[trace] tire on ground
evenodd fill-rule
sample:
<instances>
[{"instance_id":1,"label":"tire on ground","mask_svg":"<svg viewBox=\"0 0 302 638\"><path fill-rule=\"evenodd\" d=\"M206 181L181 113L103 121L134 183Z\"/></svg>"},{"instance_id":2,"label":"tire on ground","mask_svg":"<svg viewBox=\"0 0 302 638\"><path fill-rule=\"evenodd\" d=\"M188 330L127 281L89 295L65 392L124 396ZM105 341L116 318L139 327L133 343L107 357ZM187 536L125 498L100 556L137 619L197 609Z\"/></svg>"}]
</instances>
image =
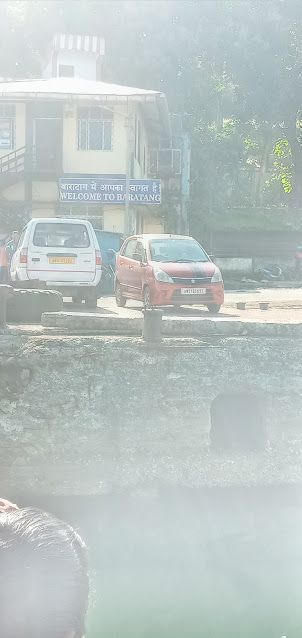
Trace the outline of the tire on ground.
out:
<instances>
[{"instance_id":1,"label":"tire on ground","mask_svg":"<svg viewBox=\"0 0 302 638\"><path fill-rule=\"evenodd\" d=\"M60 311L63 309L63 298L60 292L49 290L14 289L13 294L7 304L7 322L17 322L25 324L35 322L40 322L42 313Z\"/></svg>"}]
</instances>

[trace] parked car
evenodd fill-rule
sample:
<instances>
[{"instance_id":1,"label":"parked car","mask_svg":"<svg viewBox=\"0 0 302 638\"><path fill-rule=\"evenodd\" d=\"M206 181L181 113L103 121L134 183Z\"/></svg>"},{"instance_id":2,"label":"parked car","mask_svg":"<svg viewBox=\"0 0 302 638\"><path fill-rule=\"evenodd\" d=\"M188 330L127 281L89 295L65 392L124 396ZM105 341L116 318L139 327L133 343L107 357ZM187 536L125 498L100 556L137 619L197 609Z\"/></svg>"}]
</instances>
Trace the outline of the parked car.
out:
<instances>
[{"instance_id":1,"label":"parked car","mask_svg":"<svg viewBox=\"0 0 302 638\"><path fill-rule=\"evenodd\" d=\"M11 264L11 278L14 285L27 288L40 287L58 290L65 296L71 296L74 302L80 302L84 300L89 307L94 307L100 295L100 287L102 259L96 236L91 223L86 220L58 218L49 218L47 219L31 219L22 231L16 252L13 256Z\"/></svg>"},{"instance_id":2,"label":"parked car","mask_svg":"<svg viewBox=\"0 0 302 638\"><path fill-rule=\"evenodd\" d=\"M197 241L191 237L174 235L143 235L131 236L125 241L117 258L115 285L117 306L125 306L126 299L135 299L143 302L145 308L156 306L172 305L176 306L197 304L207 306L210 312L217 313L224 301L224 287L220 271Z\"/></svg>"}]
</instances>

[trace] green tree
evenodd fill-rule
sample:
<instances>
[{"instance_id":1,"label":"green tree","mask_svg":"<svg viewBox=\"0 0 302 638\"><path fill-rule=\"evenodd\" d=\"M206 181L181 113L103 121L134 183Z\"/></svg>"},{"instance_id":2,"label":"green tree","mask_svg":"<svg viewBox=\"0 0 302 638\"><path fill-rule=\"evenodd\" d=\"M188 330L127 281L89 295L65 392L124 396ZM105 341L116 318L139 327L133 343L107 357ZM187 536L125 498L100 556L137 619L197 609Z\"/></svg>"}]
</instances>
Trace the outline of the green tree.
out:
<instances>
[{"instance_id":1,"label":"green tree","mask_svg":"<svg viewBox=\"0 0 302 638\"><path fill-rule=\"evenodd\" d=\"M278 205L301 206L302 190L302 147L297 139L296 114L302 107L302 4L296 0L194 0L97 0L34 0L0 2L0 76L27 77L38 75L42 66L46 43L55 32L100 33L106 38L106 51L103 73L105 81L160 90L167 94L171 112L180 114L192 140L192 169L191 208L194 225L202 225L217 219L223 221L226 207L256 207ZM286 161L290 186L285 188L281 178L275 179L279 158L273 155L279 140L287 140L291 153L290 162Z\"/></svg>"}]
</instances>

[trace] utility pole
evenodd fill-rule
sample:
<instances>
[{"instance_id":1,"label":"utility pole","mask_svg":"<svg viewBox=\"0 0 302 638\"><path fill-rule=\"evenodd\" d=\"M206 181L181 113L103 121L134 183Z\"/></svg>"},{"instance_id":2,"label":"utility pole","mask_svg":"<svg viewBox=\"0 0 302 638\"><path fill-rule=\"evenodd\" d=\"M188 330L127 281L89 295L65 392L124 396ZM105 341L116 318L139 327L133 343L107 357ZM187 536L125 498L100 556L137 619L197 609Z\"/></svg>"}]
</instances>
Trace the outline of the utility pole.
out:
<instances>
[{"instance_id":1,"label":"utility pole","mask_svg":"<svg viewBox=\"0 0 302 638\"><path fill-rule=\"evenodd\" d=\"M132 222L130 212L130 197L129 199L130 191L131 168L132 150L132 119L131 112L129 112L129 102L127 99L127 115L118 112L111 108L107 106L103 106L103 109L107 110L115 114L115 113L121 116L125 119L126 139L126 166L125 201L124 228L124 234L126 238L132 231Z\"/></svg>"},{"instance_id":2,"label":"utility pole","mask_svg":"<svg viewBox=\"0 0 302 638\"><path fill-rule=\"evenodd\" d=\"M190 185L190 156L191 150L190 145L190 141L189 137L187 133L183 133L182 138L182 162L181 185L181 227L180 232L185 234L189 234L188 213L188 205Z\"/></svg>"},{"instance_id":3,"label":"utility pole","mask_svg":"<svg viewBox=\"0 0 302 638\"><path fill-rule=\"evenodd\" d=\"M126 134L126 183L125 206L124 233L127 238L132 231L132 217L130 209L130 182L131 174L132 152L132 116L129 112L129 104L127 104L127 116L125 120Z\"/></svg>"}]
</instances>

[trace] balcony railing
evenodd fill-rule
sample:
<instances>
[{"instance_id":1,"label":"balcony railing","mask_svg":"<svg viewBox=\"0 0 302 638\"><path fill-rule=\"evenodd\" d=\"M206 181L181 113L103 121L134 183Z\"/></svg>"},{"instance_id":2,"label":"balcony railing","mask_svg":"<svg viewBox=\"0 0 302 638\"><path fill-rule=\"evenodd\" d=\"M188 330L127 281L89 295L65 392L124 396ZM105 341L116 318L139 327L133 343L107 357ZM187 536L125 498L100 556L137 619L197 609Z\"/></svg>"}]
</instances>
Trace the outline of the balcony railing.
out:
<instances>
[{"instance_id":1,"label":"balcony railing","mask_svg":"<svg viewBox=\"0 0 302 638\"><path fill-rule=\"evenodd\" d=\"M172 177L176 176L181 175L181 149L174 148L166 149L151 149L149 152L149 175L155 178L158 177Z\"/></svg>"}]
</instances>

